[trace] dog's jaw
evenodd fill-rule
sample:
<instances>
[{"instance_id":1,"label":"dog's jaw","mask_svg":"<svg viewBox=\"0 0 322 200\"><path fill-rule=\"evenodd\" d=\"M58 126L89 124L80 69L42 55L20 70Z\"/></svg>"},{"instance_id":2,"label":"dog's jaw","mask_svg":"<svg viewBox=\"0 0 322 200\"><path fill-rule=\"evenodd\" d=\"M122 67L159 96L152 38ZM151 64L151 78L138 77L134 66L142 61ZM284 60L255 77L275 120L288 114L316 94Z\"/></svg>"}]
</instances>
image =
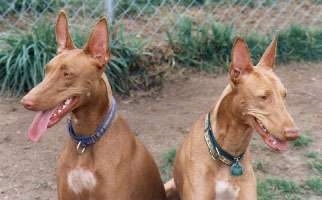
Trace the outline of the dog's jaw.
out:
<instances>
[{"instance_id":1,"label":"dog's jaw","mask_svg":"<svg viewBox=\"0 0 322 200\"><path fill-rule=\"evenodd\" d=\"M268 147L269 147L273 150L278 151L284 151L288 149L288 145L287 141L282 140L278 138L271 133L270 132L261 121L254 117L253 118L251 125L253 128L261 137Z\"/></svg>"}]
</instances>

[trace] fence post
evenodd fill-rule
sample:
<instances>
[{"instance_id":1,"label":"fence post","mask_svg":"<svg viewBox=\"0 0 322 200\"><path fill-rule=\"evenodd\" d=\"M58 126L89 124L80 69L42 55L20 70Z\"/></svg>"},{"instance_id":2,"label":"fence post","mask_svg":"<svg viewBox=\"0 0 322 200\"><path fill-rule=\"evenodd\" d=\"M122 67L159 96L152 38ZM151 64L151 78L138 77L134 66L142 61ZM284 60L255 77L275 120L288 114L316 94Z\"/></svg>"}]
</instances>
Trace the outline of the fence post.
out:
<instances>
[{"instance_id":1,"label":"fence post","mask_svg":"<svg viewBox=\"0 0 322 200\"><path fill-rule=\"evenodd\" d=\"M114 19L114 11L113 7L114 5L114 0L105 0L105 8L108 18L109 22L112 23L113 23Z\"/></svg>"}]
</instances>

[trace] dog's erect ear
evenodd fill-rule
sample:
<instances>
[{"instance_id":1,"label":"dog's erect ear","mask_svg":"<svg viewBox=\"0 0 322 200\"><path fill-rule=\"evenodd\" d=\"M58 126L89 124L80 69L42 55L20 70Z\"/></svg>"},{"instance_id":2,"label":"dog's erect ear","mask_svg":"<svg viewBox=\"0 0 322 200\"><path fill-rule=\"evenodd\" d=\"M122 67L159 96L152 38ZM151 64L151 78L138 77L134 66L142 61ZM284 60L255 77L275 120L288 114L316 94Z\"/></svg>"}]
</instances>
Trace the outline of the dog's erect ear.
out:
<instances>
[{"instance_id":1,"label":"dog's erect ear","mask_svg":"<svg viewBox=\"0 0 322 200\"><path fill-rule=\"evenodd\" d=\"M84 51L92 56L98 60L102 68L103 68L106 63L108 62L109 58L109 53L108 44L109 40L108 31L107 19L103 16L97 23L93 29L93 30L90 36L84 49Z\"/></svg>"},{"instance_id":2,"label":"dog's erect ear","mask_svg":"<svg viewBox=\"0 0 322 200\"><path fill-rule=\"evenodd\" d=\"M67 17L64 11L60 11L60 12L57 18L55 30L57 46L57 52L59 53L64 50L67 49L73 49L75 48L68 29L68 24Z\"/></svg>"},{"instance_id":3,"label":"dog's erect ear","mask_svg":"<svg viewBox=\"0 0 322 200\"><path fill-rule=\"evenodd\" d=\"M233 83L237 84L241 76L250 72L253 70L253 66L249 52L247 45L244 40L238 37L235 40L232 51L232 62L229 70L229 74L231 79Z\"/></svg>"},{"instance_id":4,"label":"dog's erect ear","mask_svg":"<svg viewBox=\"0 0 322 200\"><path fill-rule=\"evenodd\" d=\"M272 69L273 69L275 65L276 55L277 44L277 40L275 37L265 51L260 60L257 66L261 66L271 70Z\"/></svg>"}]
</instances>

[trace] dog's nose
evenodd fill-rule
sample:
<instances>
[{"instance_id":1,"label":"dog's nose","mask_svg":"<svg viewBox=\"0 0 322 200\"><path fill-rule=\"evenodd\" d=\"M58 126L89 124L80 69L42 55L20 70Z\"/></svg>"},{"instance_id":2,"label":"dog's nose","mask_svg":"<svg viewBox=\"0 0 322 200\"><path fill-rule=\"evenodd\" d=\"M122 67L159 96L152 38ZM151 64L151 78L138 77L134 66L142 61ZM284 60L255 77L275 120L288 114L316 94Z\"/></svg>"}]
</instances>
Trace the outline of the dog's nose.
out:
<instances>
[{"instance_id":1,"label":"dog's nose","mask_svg":"<svg viewBox=\"0 0 322 200\"><path fill-rule=\"evenodd\" d=\"M287 140L296 140L299 136L299 129L297 128L285 128L284 131L285 136Z\"/></svg>"},{"instance_id":2,"label":"dog's nose","mask_svg":"<svg viewBox=\"0 0 322 200\"><path fill-rule=\"evenodd\" d=\"M21 101L20 101L23 106L27 109L32 110L33 106L34 106L34 102L31 100L25 99L27 98L22 98Z\"/></svg>"}]
</instances>

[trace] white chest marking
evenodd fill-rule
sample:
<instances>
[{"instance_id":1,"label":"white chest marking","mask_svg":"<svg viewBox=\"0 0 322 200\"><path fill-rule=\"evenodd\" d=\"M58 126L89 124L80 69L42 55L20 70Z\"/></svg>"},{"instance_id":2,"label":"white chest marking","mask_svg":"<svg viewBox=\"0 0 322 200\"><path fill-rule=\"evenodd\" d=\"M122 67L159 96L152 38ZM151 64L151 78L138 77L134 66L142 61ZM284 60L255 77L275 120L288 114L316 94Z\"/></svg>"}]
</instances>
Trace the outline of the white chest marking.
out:
<instances>
[{"instance_id":1,"label":"white chest marking","mask_svg":"<svg viewBox=\"0 0 322 200\"><path fill-rule=\"evenodd\" d=\"M82 192L84 190L91 190L95 187L96 183L96 179L94 175L91 171L85 169L79 168L75 168L68 173L67 180L69 188L75 193L78 194Z\"/></svg>"},{"instance_id":2,"label":"white chest marking","mask_svg":"<svg viewBox=\"0 0 322 200\"><path fill-rule=\"evenodd\" d=\"M239 192L240 188L231 184L227 181L216 181L215 192L216 200L236 200L238 197Z\"/></svg>"}]
</instances>

